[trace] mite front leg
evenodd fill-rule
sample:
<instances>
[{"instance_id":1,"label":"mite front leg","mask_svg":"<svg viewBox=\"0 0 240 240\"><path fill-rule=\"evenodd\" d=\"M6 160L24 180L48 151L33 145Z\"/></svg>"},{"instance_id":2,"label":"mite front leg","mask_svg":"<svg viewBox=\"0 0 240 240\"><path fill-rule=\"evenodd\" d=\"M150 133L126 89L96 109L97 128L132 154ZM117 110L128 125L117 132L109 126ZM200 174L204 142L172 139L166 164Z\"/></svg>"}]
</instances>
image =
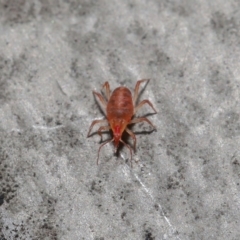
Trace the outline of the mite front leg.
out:
<instances>
[{"instance_id":1,"label":"mite front leg","mask_svg":"<svg viewBox=\"0 0 240 240\"><path fill-rule=\"evenodd\" d=\"M110 86L108 82L107 81L103 84L103 88L105 88L107 99L108 101L110 97L110 91L111 93L110 88Z\"/></svg>"},{"instance_id":2,"label":"mite front leg","mask_svg":"<svg viewBox=\"0 0 240 240\"><path fill-rule=\"evenodd\" d=\"M156 127L152 124L150 120L145 117L139 117L141 118L136 118L131 120L129 124L143 122L145 121L146 122L149 124L156 130Z\"/></svg>"},{"instance_id":3,"label":"mite front leg","mask_svg":"<svg viewBox=\"0 0 240 240\"><path fill-rule=\"evenodd\" d=\"M91 125L89 129L87 137L91 136L90 135L90 133L94 125L99 123L104 124L108 124L108 121L105 119L101 119L103 120L94 120Z\"/></svg>"},{"instance_id":4,"label":"mite front leg","mask_svg":"<svg viewBox=\"0 0 240 240\"><path fill-rule=\"evenodd\" d=\"M105 142L101 145L100 146L98 151L97 164L98 166L99 160L99 154L102 147L108 143L114 141L114 137L113 139L110 139Z\"/></svg>"},{"instance_id":5,"label":"mite front leg","mask_svg":"<svg viewBox=\"0 0 240 240\"><path fill-rule=\"evenodd\" d=\"M120 142L121 142L129 149L131 157L131 168L132 166L132 151L131 147L127 144L121 139L120 138Z\"/></svg>"},{"instance_id":6,"label":"mite front leg","mask_svg":"<svg viewBox=\"0 0 240 240\"><path fill-rule=\"evenodd\" d=\"M135 106L139 93L139 88L141 83L145 82L149 82L150 79L145 79L137 81L137 82L135 86L133 100L134 106Z\"/></svg>"},{"instance_id":7,"label":"mite front leg","mask_svg":"<svg viewBox=\"0 0 240 240\"><path fill-rule=\"evenodd\" d=\"M102 141L102 131L105 131L110 130L110 126L102 126L100 127L99 127L98 131L97 131L101 138L101 143Z\"/></svg>"},{"instance_id":8,"label":"mite front leg","mask_svg":"<svg viewBox=\"0 0 240 240\"><path fill-rule=\"evenodd\" d=\"M130 129L126 128L126 132L133 138L134 142L134 151L136 151L136 136L135 135Z\"/></svg>"},{"instance_id":9,"label":"mite front leg","mask_svg":"<svg viewBox=\"0 0 240 240\"><path fill-rule=\"evenodd\" d=\"M134 111L134 115L144 104L148 104L154 111L154 113L157 113L156 109L152 106L154 105L148 100L146 99L142 101L135 107Z\"/></svg>"}]
</instances>

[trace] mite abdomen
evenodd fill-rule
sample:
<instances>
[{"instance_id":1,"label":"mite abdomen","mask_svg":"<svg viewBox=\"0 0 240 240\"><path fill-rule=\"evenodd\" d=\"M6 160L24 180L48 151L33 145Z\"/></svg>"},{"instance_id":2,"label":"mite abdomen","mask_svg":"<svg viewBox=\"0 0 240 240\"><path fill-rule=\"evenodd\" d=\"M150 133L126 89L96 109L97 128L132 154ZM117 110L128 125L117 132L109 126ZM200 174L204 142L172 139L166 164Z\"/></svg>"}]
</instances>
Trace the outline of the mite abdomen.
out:
<instances>
[{"instance_id":1,"label":"mite abdomen","mask_svg":"<svg viewBox=\"0 0 240 240\"><path fill-rule=\"evenodd\" d=\"M134 108L133 104L132 97L131 93L129 89L125 87L119 87L115 89L112 94L107 105L107 117L108 119L115 118L122 118L126 120L132 118L134 112Z\"/></svg>"}]
</instances>

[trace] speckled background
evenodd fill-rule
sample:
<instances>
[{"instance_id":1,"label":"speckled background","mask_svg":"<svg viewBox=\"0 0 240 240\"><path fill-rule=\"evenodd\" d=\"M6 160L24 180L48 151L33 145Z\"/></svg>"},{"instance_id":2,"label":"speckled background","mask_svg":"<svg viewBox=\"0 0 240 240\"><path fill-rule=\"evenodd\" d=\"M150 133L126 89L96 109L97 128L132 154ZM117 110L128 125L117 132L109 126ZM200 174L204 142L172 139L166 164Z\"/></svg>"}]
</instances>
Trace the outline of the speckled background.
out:
<instances>
[{"instance_id":1,"label":"speckled background","mask_svg":"<svg viewBox=\"0 0 240 240\"><path fill-rule=\"evenodd\" d=\"M239 117L240 47L240 2L232 0L166 1L153 0L143 1L82 1L46 0L26 1L0 0L0 212L0 240L20 239L24 240L55 239L68 240L91 239L95 240L126 239L156 240L161 239L216 239L239 240L240 212L240 121ZM91 90L100 90L103 83L109 81L112 90L122 84L133 90L137 79L151 78L140 98L151 100L159 114L147 116L157 127L157 132L153 132L147 123L136 124L133 129L137 134L137 151L134 155L133 168L129 167L129 150L123 146L116 157L112 144L106 145L100 153L100 165L95 165L100 139L98 135L85 138L92 120L103 117ZM153 112L146 105L138 114L142 115ZM111 137L106 133L104 139Z\"/></svg>"}]
</instances>

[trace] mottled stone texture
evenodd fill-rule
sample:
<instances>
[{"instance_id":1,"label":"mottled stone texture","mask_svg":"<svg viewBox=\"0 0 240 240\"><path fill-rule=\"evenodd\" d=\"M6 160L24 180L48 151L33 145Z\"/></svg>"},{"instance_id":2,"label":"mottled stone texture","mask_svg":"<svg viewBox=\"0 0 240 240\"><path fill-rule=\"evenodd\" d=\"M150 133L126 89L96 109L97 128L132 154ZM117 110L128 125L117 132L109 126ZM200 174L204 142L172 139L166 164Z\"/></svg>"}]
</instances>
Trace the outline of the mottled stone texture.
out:
<instances>
[{"instance_id":1,"label":"mottled stone texture","mask_svg":"<svg viewBox=\"0 0 240 240\"><path fill-rule=\"evenodd\" d=\"M175 0L123 1L42 0L28 1L0 0L0 239L35 240L69 240L92 239L96 240L129 239L157 240L162 239L216 239L239 240L240 208L240 19L240 1ZM132 130L137 133L137 151L131 168L128 149L120 147L118 155L114 155L113 144L105 145L100 154L100 164L96 165L97 153L100 138L97 134L90 138L86 138L89 126L93 119L104 117L91 91L95 89L99 90L105 81L109 81L112 90L120 85L124 85L133 90L136 80L150 78L150 83L138 100L149 99L159 112L155 115L147 115L152 111L147 105L139 112L139 116L146 115L157 127L157 132L151 132L151 127L144 123L133 125ZM125 140L131 144L133 140L125 135ZM103 140L111 137L106 133Z\"/></svg>"}]
</instances>

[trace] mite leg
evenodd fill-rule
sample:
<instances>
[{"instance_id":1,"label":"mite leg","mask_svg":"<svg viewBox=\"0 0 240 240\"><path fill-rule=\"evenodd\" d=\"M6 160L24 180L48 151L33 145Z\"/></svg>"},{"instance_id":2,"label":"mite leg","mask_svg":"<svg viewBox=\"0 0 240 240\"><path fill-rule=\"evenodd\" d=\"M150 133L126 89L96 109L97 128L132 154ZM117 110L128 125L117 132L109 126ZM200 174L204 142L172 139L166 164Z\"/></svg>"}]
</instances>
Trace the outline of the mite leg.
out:
<instances>
[{"instance_id":1,"label":"mite leg","mask_svg":"<svg viewBox=\"0 0 240 240\"><path fill-rule=\"evenodd\" d=\"M156 130L156 127L152 124L150 120L144 117L139 117L141 118L136 118L131 120L129 124L143 122L145 121L146 122L149 124Z\"/></svg>"},{"instance_id":2,"label":"mite leg","mask_svg":"<svg viewBox=\"0 0 240 240\"><path fill-rule=\"evenodd\" d=\"M94 120L91 125L88 132L87 137L91 136L90 135L90 133L94 125L99 123L106 124L109 122L105 119L101 119L103 120Z\"/></svg>"},{"instance_id":3,"label":"mite leg","mask_svg":"<svg viewBox=\"0 0 240 240\"><path fill-rule=\"evenodd\" d=\"M110 86L108 82L106 81L103 85L102 87L105 88L107 99L108 101L110 97Z\"/></svg>"},{"instance_id":4,"label":"mite leg","mask_svg":"<svg viewBox=\"0 0 240 240\"><path fill-rule=\"evenodd\" d=\"M99 147L97 161L97 166L99 162L99 154L102 147L108 143L114 141L114 137L113 139L110 139L105 142Z\"/></svg>"},{"instance_id":5,"label":"mite leg","mask_svg":"<svg viewBox=\"0 0 240 240\"><path fill-rule=\"evenodd\" d=\"M105 131L110 129L110 126L102 126L100 127L99 127L98 131L97 131L101 138L101 142L102 140L102 131Z\"/></svg>"},{"instance_id":6,"label":"mite leg","mask_svg":"<svg viewBox=\"0 0 240 240\"><path fill-rule=\"evenodd\" d=\"M136 151L136 136L135 135L130 129L126 128L126 132L133 138L134 142L134 151Z\"/></svg>"},{"instance_id":7,"label":"mite leg","mask_svg":"<svg viewBox=\"0 0 240 240\"><path fill-rule=\"evenodd\" d=\"M135 86L133 100L134 105L135 105L139 94L139 90L140 84L144 82L147 82L151 79L145 79L137 81L136 85Z\"/></svg>"},{"instance_id":8,"label":"mite leg","mask_svg":"<svg viewBox=\"0 0 240 240\"><path fill-rule=\"evenodd\" d=\"M121 139L120 138L120 142L121 142L129 149L131 157L131 168L132 166L132 151L131 147L127 144Z\"/></svg>"},{"instance_id":9,"label":"mite leg","mask_svg":"<svg viewBox=\"0 0 240 240\"><path fill-rule=\"evenodd\" d=\"M134 115L144 104L147 104L153 109L156 114L157 112L155 108L154 108L152 103L148 100L147 99L142 101L135 107L134 111Z\"/></svg>"},{"instance_id":10,"label":"mite leg","mask_svg":"<svg viewBox=\"0 0 240 240\"><path fill-rule=\"evenodd\" d=\"M93 94L98 97L99 101L102 103L103 107L107 108L105 107L107 107L107 103L103 96L99 93L95 91L93 91Z\"/></svg>"}]
</instances>

